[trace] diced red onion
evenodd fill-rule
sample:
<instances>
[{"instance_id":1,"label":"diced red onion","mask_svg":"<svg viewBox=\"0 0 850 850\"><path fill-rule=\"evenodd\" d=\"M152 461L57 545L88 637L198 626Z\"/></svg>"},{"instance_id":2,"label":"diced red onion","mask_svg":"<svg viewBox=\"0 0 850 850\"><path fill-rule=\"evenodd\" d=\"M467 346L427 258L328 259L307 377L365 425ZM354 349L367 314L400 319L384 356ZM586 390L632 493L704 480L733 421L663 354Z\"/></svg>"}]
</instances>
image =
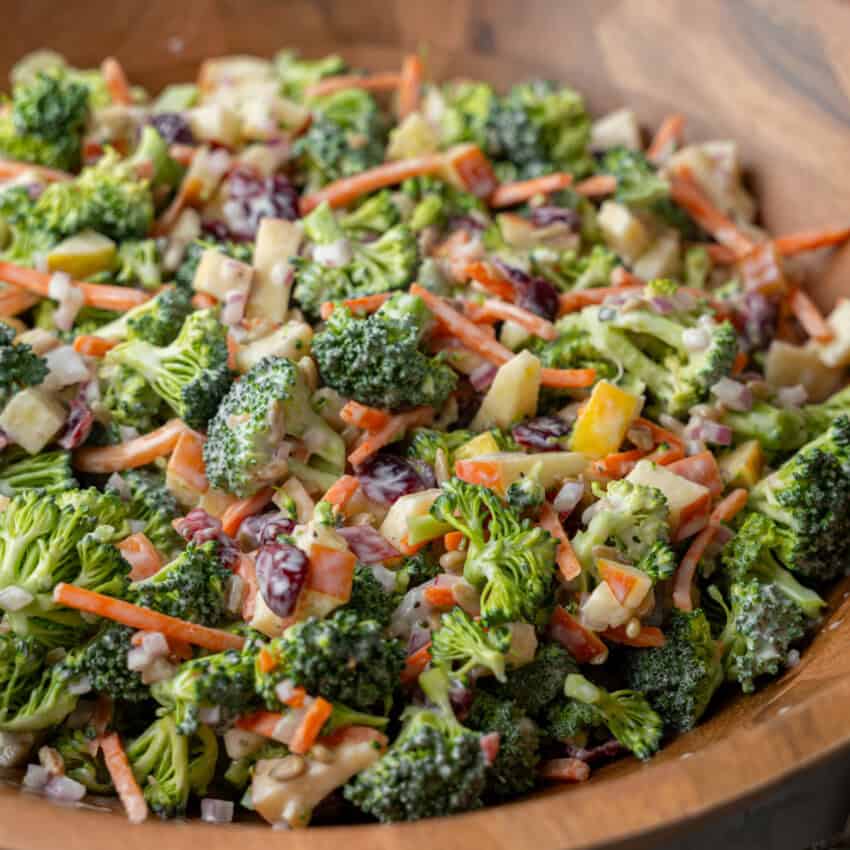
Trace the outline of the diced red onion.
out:
<instances>
[{"instance_id":1,"label":"diced red onion","mask_svg":"<svg viewBox=\"0 0 850 850\"><path fill-rule=\"evenodd\" d=\"M706 350L710 344L711 340L709 332L705 329L701 327L687 328L682 334L682 341L684 345L689 351L696 352L700 352Z\"/></svg>"},{"instance_id":2,"label":"diced red onion","mask_svg":"<svg viewBox=\"0 0 850 850\"><path fill-rule=\"evenodd\" d=\"M729 409L737 411L747 411L751 409L753 404L753 394L749 387L737 381L724 376L711 387L711 393L723 404Z\"/></svg>"},{"instance_id":3,"label":"diced red onion","mask_svg":"<svg viewBox=\"0 0 850 850\"><path fill-rule=\"evenodd\" d=\"M667 315L674 312L675 308L673 302L667 298L657 296L650 299L650 304L656 312L662 315Z\"/></svg>"},{"instance_id":4,"label":"diced red onion","mask_svg":"<svg viewBox=\"0 0 850 850\"><path fill-rule=\"evenodd\" d=\"M275 688L275 694L280 701L285 704L294 696L296 686L293 680L285 679L278 684Z\"/></svg>"},{"instance_id":5,"label":"diced red onion","mask_svg":"<svg viewBox=\"0 0 850 850\"><path fill-rule=\"evenodd\" d=\"M44 788L45 794L49 797L53 799L65 802L78 802L84 798L86 794L86 787L81 783L66 776L54 776L49 780Z\"/></svg>"},{"instance_id":6,"label":"diced red onion","mask_svg":"<svg viewBox=\"0 0 850 850\"><path fill-rule=\"evenodd\" d=\"M661 413L658 418L659 423L666 429L678 435L682 435L684 432L684 426L677 418L665 413Z\"/></svg>"},{"instance_id":7,"label":"diced red onion","mask_svg":"<svg viewBox=\"0 0 850 850\"><path fill-rule=\"evenodd\" d=\"M376 564L388 560L399 557L400 553L375 529L367 525L344 527L337 529L359 561L364 564Z\"/></svg>"},{"instance_id":8,"label":"diced red onion","mask_svg":"<svg viewBox=\"0 0 850 850\"><path fill-rule=\"evenodd\" d=\"M24 787L35 790L40 790L44 788L51 778L49 771L40 764L28 764L23 780L22 780Z\"/></svg>"},{"instance_id":9,"label":"diced red onion","mask_svg":"<svg viewBox=\"0 0 850 850\"><path fill-rule=\"evenodd\" d=\"M553 501L553 506L559 514L570 514L580 502L584 496L585 486L583 482L579 481L568 481L564 483Z\"/></svg>"},{"instance_id":10,"label":"diced red onion","mask_svg":"<svg viewBox=\"0 0 850 850\"><path fill-rule=\"evenodd\" d=\"M214 706L204 706L200 707L198 715L200 721L205 724L214 726L219 724L221 722L222 712L221 706L216 705Z\"/></svg>"},{"instance_id":11,"label":"diced red onion","mask_svg":"<svg viewBox=\"0 0 850 850\"><path fill-rule=\"evenodd\" d=\"M343 266L350 262L352 258L352 251L350 243L347 239L342 238L328 244L320 244L313 247L313 259L318 263L327 267L334 268Z\"/></svg>"},{"instance_id":12,"label":"diced red onion","mask_svg":"<svg viewBox=\"0 0 850 850\"><path fill-rule=\"evenodd\" d=\"M30 604L35 599L33 595L23 588L13 585L0 590L0 608L13 612L18 611Z\"/></svg>"},{"instance_id":13,"label":"diced red onion","mask_svg":"<svg viewBox=\"0 0 850 850\"><path fill-rule=\"evenodd\" d=\"M94 423L94 413L84 400L84 393L79 393L70 403L70 408L62 435L58 438L57 442L61 447L69 450L77 448L87 440Z\"/></svg>"},{"instance_id":14,"label":"diced red onion","mask_svg":"<svg viewBox=\"0 0 850 850\"><path fill-rule=\"evenodd\" d=\"M91 682L88 676L83 676L71 682L68 686L68 692L75 695L82 695L90 692L92 688Z\"/></svg>"},{"instance_id":15,"label":"diced red onion","mask_svg":"<svg viewBox=\"0 0 850 850\"><path fill-rule=\"evenodd\" d=\"M705 420L702 425L699 438L709 443L725 446L731 445L733 440L733 433L731 428L711 420Z\"/></svg>"},{"instance_id":16,"label":"diced red onion","mask_svg":"<svg viewBox=\"0 0 850 850\"><path fill-rule=\"evenodd\" d=\"M487 363L483 363L473 369L469 376L469 380L475 390L482 392L488 388L492 383L498 370L493 364Z\"/></svg>"},{"instance_id":17,"label":"diced red onion","mask_svg":"<svg viewBox=\"0 0 850 850\"><path fill-rule=\"evenodd\" d=\"M60 301L66 296L72 287L71 278L66 272L59 271L53 273L48 283L48 297L53 300Z\"/></svg>"},{"instance_id":18,"label":"diced red onion","mask_svg":"<svg viewBox=\"0 0 850 850\"><path fill-rule=\"evenodd\" d=\"M203 821L216 824L232 822L234 815L234 804L232 801L212 798L205 798L201 800L201 817Z\"/></svg>"},{"instance_id":19,"label":"diced red onion","mask_svg":"<svg viewBox=\"0 0 850 850\"><path fill-rule=\"evenodd\" d=\"M420 649L430 641L431 634L431 630L416 623L411 629L407 645L407 651L409 655Z\"/></svg>"},{"instance_id":20,"label":"diced red onion","mask_svg":"<svg viewBox=\"0 0 850 850\"><path fill-rule=\"evenodd\" d=\"M376 579L381 585L384 590L389 593L393 592L396 587L396 575L393 571L386 568L379 564L371 564L371 570Z\"/></svg>"},{"instance_id":21,"label":"diced red onion","mask_svg":"<svg viewBox=\"0 0 850 850\"><path fill-rule=\"evenodd\" d=\"M798 407L806 403L808 396L806 389L801 384L789 387L783 387L778 390L777 397L779 404L785 407Z\"/></svg>"},{"instance_id":22,"label":"diced red onion","mask_svg":"<svg viewBox=\"0 0 850 850\"><path fill-rule=\"evenodd\" d=\"M116 492L122 500L127 501L131 496L130 488L127 482L120 474L116 472L111 475L107 481L107 487L108 489Z\"/></svg>"},{"instance_id":23,"label":"diced red onion","mask_svg":"<svg viewBox=\"0 0 850 850\"><path fill-rule=\"evenodd\" d=\"M604 499L599 499L584 510L581 516L581 520L582 524L587 525L599 511L605 507L605 503Z\"/></svg>"},{"instance_id":24,"label":"diced red onion","mask_svg":"<svg viewBox=\"0 0 850 850\"><path fill-rule=\"evenodd\" d=\"M243 319L247 301L247 297L245 293L237 290L230 290L225 295L225 301L220 316L222 323L228 326L238 325Z\"/></svg>"},{"instance_id":25,"label":"diced red onion","mask_svg":"<svg viewBox=\"0 0 850 850\"><path fill-rule=\"evenodd\" d=\"M70 346L61 346L46 353L44 357L48 369L48 373L41 386L47 390L57 390L78 383L90 380L91 375L88 367L81 356Z\"/></svg>"}]
</instances>

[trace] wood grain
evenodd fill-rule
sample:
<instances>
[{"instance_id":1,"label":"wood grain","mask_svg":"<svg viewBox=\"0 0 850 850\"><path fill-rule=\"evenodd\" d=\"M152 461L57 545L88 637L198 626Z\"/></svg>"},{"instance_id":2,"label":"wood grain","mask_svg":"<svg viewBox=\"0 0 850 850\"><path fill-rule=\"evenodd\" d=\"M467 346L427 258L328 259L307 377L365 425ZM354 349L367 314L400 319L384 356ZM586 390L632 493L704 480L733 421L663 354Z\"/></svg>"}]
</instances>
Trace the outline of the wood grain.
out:
<instances>
[{"instance_id":1,"label":"wood grain","mask_svg":"<svg viewBox=\"0 0 850 850\"><path fill-rule=\"evenodd\" d=\"M133 81L152 87L194 75L198 62L206 56L240 52L270 55L281 46L298 46L309 56L337 50L353 63L377 69L396 68L405 50L424 48L433 77L480 76L502 87L521 77L540 75L570 82L586 93L594 111L632 104L651 129L670 110L687 114L691 138L736 137L762 202L765 223L776 233L850 221L850 4L836 0L596 0L592 3L560 0L431 0L426 3L329 0L182 0L90 0L83 4L28 0L5 9L1 74L27 51L49 45L79 65L96 65L106 53L119 56ZM201 824L150 823L132 828L101 811L61 809L11 788L0 788L0 847L27 850L112 850L116 844L128 850L176 850L202 843L207 850L259 850L277 842L289 850L427 850L477 847L546 850L640 844L761 793L796 770L850 744L850 609L847 585L832 594L832 614L797 668L752 698L733 700L698 729L680 738L647 765L626 760L599 771L587 785L548 790L516 803L454 818L392 827L320 827L284 836L257 825L211 828ZM850 295L850 249L824 256L810 269L810 287L825 308L840 294Z\"/></svg>"}]
</instances>

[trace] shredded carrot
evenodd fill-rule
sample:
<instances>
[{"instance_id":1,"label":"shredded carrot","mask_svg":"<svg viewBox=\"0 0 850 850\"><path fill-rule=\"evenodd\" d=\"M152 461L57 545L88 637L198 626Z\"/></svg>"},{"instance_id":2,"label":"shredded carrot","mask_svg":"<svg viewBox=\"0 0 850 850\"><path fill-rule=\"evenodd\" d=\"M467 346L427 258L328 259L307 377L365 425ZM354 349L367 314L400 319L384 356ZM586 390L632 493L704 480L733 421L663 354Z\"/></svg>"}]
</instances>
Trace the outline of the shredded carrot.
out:
<instances>
[{"instance_id":1,"label":"shredded carrot","mask_svg":"<svg viewBox=\"0 0 850 850\"><path fill-rule=\"evenodd\" d=\"M74 175L66 172L48 168L30 163L6 159L0 159L0 179L8 179L17 177L25 173L32 173L45 182L59 182L71 180Z\"/></svg>"},{"instance_id":2,"label":"shredded carrot","mask_svg":"<svg viewBox=\"0 0 850 850\"><path fill-rule=\"evenodd\" d=\"M137 781L119 736L116 731L100 737L100 746L103 752L106 767L116 792L123 805L129 821L134 824L142 823L148 817L148 807L143 793Z\"/></svg>"},{"instance_id":3,"label":"shredded carrot","mask_svg":"<svg viewBox=\"0 0 850 850\"><path fill-rule=\"evenodd\" d=\"M641 449L633 449L624 451L612 453L598 460L594 461L593 466L596 472L611 479L620 479L628 475L640 459L646 456L647 452Z\"/></svg>"},{"instance_id":4,"label":"shredded carrot","mask_svg":"<svg viewBox=\"0 0 850 850\"><path fill-rule=\"evenodd\" d=\"M183 661L192 659L194 655L191 645L187 642L172 638L168 642L170 654L176 658Z\"/></svg>"},{"instance_id":5,"label":"shredded carrot","mask_svg":"<svg viewBox=\"0 0 850 850\"><path fill-rule=\"evenodd\" d=\"M59 583L55 588L53 594L54 601L62 605L118 622L136 629L161 632L168 638L173 638L217 652L227 649L241 649L245 641L241 636L216 629L206 627L156 612L140 606L96 592L65 583Z\"/></svg>"},{"instance_id":6,"label":"shredded carrot","mask_svg":"<svg viewBox=\"0 0 850 850\"><path fill-rule=\"evenodd\" d=\"M620 626L613 628L609 628L601 633L602 637L612 642L628 646L640 648L660 647L665 645L666 639L663 633L658 627L648 626L643 626L637 636L631 637L627 635L625 626Z\"/></svg>"},{"instance_id":7,"label":"shredded carrot","mask_svg":"<svg viewBox=\"0 0 850 850\"><path fill-rule=\"evenodd\" d=\"M603 660L608 657L608 649L595 632L587 628L561 605L554 607L549 624L549 633L552 639L562 644L580 664Z\"/></svg>"},{"instance_id":8,"label":"shredded carrot","mask_svg":"<svg viewBox=\"0 0 850 850\"><path fill-rule=\"evenodd\" d=\"M202 434L186 427L180 436L168 461L167 471L189 487L195 493L199 496L209 490L209 483L206 477L203 450L206 438Z\"/></svg>"},{"instance_id":9,"label":"shredded carrot","mask_svg":"<svg viewBox=\"0 0 850 850\"><path fill-rule=\"evenodd\" d=\"M534 335L548 341L556 339L558 335L554 324L543 318L517 305L494 299L487 299L482 303L469 301L464 304L464 310L473 322L490 321L512 321Z\"/></svg>"},{"instance_id":10,"label":"shredded carrot","mask_svg":"<svg viewBox=\"0 0 850 850\"><path fill-rule=\"evenodd\" d=\"M348 401L340 411L340 418L347 424L352 425L368 431L375 431L385 426L391 417L390 413L384 410L367 406L355 401Z\"/></svg>"},{"instance_id":11,"label":"shredded carrot","mask_svg":"<svg viewBox=\"0 0 850 850\"><path fill-rule=\"evenodd\" d=\"M582 568L557 513L552 505L546 501L543 507L539 520L540 526L554 537L557 542L556 561L564 581L571 581L580 575Z\"/></svg>"},{"instance_id":12,"label":"shredded carrot","mask_svg":"<svg viewBox=\"0 0 850 850\"><path fill-rule=\"evenodd\" d=\"M357 467L383 447L402 437L409 429L429 424L433 419L434 409L425 405L406 412L390 416L386 424L376 431L368 432L364 440L349 454L348 459L352 466Z\"/></svg>"},{"instance_id":13,"label":"shredded carrot","mask_svg":"<svg viewBox=\"0 0 850 850\"><path fill-rule=\"evenodd\" d=\"M235 722L235 726L240 729L251 732L261 736L274 739L276 730L284 717L283 713L260 710L252 713L238 717Z\"/></svg>"},{"instance_id":14,"label":"shredded carrot","mask_svg":"<svg viewBox=\"0 0 850 850\"><path fill-rule=\"evenodd\" d=\"M101 72L110 95L115 104L125 106L132 106L132 95L127 76L120 62L115 57L107 57L101 64Z\"/></svg>"},{"instance_id":15,"label":"shredded carrot","mask_svg":"<svg viewBox=\"0 0 850 850\"><path fill-rule=\"evenodd\" d=\"M118 312L124 312L149 300L152 295L134 288L76 281L71 281L71 285L79 289L82 293L86 305ZM43 298L49 297L49 288L52 275L7 262L0 262L0 280L28 291Z\"/></svg>"},{"instance_id":16,"label":"shredded carrot","mask_svg":"<svg viewBox=\"0 0 850 850\"><path fill-rule=\"evenodd\" d=\"M809 336L819 342L829 342L834 335L832 330L818 308L807 294L795 286L791 291L788 297L788 304L792 313Z\"/></svg>"},{"instance_id":17,"label":"shredded carrot","mask_svg":"<svg viewBox=\"0 0 850 850\"><path fill-rule=\"evenodd\" d=\"M322 302L320 309L320 315L323 320L327 320L332 314L338 303L351 310L352 314L359 315L369 314L378 310L391 297L392 293L378 293L344 300L340 302Z\"/></svg>"},{"instance_id":18,"label":"shredded carrot","mask_svg":"<svg viewBox=\"0 0 850 850\"><path fill-rule=\"evenodd\" d=\"M541 386L553 388L584 388L592 386L596 379L596 372L594 368L576 369L559 369L544 367L540 373Z\"/></svg>"},{"instance_id":19,"label":"shredded carrot","mask_svg":"<svg viewBox=\"0 0 850 850\"><path fill-rule=\"evenodd\" d=\"M838 245L850 239L850 227L827 229L796 233L776 238L773 242L776 251L783 256L790 256L800 253Z\"/></svg>"},{"instance_id":20,"label":"shredded carrot","mask_svg":"<svg viewBox=\"0 0 850 850\"><path fill-rule=\"evenodd\" d=\"M595 288L564 293L559 296L559 316L582 310L586 307L600 304L610 296L640 292L643 288L643 284L637 285L631 284Z\"/></svg>"},{"instance_id":21,"label":"shredded carrot","mask_svg":"<svg viewBox=\"0 0 850 850\"><path fill-rule=\"evenodd\" d=\"M575 185L575 192L586 197L598 197L613 194L617 188L617 182L615 177L610 175L595 175L584 180Z\"/></svg>"},{"instance_id":22,"label":"shredded carrot","mask_svg":"<svg viewBox=\"0 0 850 850\"><path fill-rule=\"evenodd\" d=\"M704 243L694 246L704 248L707 252L712 262L718 265L733 265L737 260L737 256L735 252L726 246L716 243Z\"/></svg>"},{"instance_id":23,"label":"shredded carrot","mask_svg":"<svg viewBox=\"0 0 850 850\"><path fill-rule=\"evenodd\" d=\"M117 345L119 341L106 339L92 335L83 334L74 338L73 347L75 351L83 355L101 358L109 351Z\"/></svg>"},{"instance_id":24,"label":"shredded carrot","mask_svg":"<svg viewBox=\"0 0 850 850\"><path fill-rule=\"evenodd\" d=\"M403 119L419 109L424 72L423 62L420 56L416 54L410 54L405 57L402 64L398 94L397 110L399 118Z\"/></svg>"},{"instance_id":25,"label":"shredded carrot","mask_svg":"<svg viewBox=\"0 0 850 850\"><path fill-rule=\"evenodd\" d=\"M572 175L564 172L558 172L551 174L526 180L504 183L497 187L490 199L490 206L496 208L514 206L525 202L538 195L547 195L568 188L573 182Z\"/></svg>"},{"instance_id":26,"label":"shredded carrot","mask_svg":"<svg viewBox=\"0 0 850 850\"><path fill-rule=\"evenodd\" d=\"M396 185L411 177L436 174L441 172L444 166L443 156L436 154L384 163L353 176L334 181L318 191L302 196L300 200L300 212L304 216L326 200L334 208L345 206L363 195L391 186Z\"/></svg>"},{"instance_id":27,"label":"shredded carrot","mask_svg":"<svg viewBox=\"0 0 850 850\"><path fill-rule=\"evenodd\" d=\"M96 698L94 713L92 717L91 724L97 736L90 747L93 756L96 756L100 746L100 741L112 721L114 708L113 700L108 696L102 693Z\"/></svg>"},{"instance_id":28,"label":"shredded carrot","mask_svg":"<svg viewBox=\"0 0 850 850\"><path fill-rule=\"evenodd\" d=\"M291 695L282 702L289 707L295 709L302 708L306 700L307 694L306 690L302 686L297 686L292 689Z\"/></svg>"},{"instance_id":29,"label":"shredded carrot","mask_svg":"<svg viewBox=\"0 0 850 850\"><path fill-rule=\"evenodd\" d=\"M40 302L40 297L32 293L13 287L8 287L0 292L0 316L10 318L18 315L28 310Z\"/></svg>"},{"instance_id":30,"label":"shredded carrot","mask_svg":"<svg viewBox=\"0 0 850 850\"><path fill-rule=\"evenodd\" d=\"M452 587L430 586L423 591L423 597L428 604L435 608L453 608L456 604L456 600Z\"/></svg>"},{"instance_id":31,"label":"shredded carrot","mask_svg":"<svg viewBox=\"0 0 850 850\"><path fill-rule=\"evenodd\" d=\"M746 505L749 495L746 489L741 488L734 490L717 505L712 513L707 526L694 538L680 564L675 575L673 585L673 601L676 608L688 612L693 610L693 602L691 594L694 576L704 553L713 540L721 523L731 521Z\"/></svg>"},{"instance_id":32,"label":"shredded carrot","mask_svg":"<svg viewBox=\"0 0 850 850\"><path fill-rule=\"evenodd\" d=\"M221 518L223 531L230 536L235 536L243 520L260 512L271 500L275 491L271 488L264 488L251 496L233 503L225 511Z\"/></svg>"},{"instance_id":33,"label":"shredded carrot","mask_svg":"<svg viewBox=\"0 0 850 850\"><path fill-rule=\"evenodd\" d=\"M82 472L97 474L107 474L140 467L151 463L158 458L170 454L186 427L180 419L172 419L159 428L139 437L117 445L101 447L88 447L79 449L74 452L73 461L75 468Z\"/></svg>"},{"instance_id":34,"label":"shredded carrot","mask_svg":"<svg viewBox=\"0 0 850 850\"><path fill-rule=\"evenodd\" d=\"M732 376L736 376L742 373L746 367L749 361L749 356L747 352L739 350L735 357L732 368L731 373Z\"/></svg>"},{"instance_id":35,"label":"shredded carrot","mask_svg":"<svg viewBox=\"0 0 850 850\"><path fill-rule=\"evenodd\" d=\"M635 421L635 425L647 429L654 440L656 446L666 444L667 446L684 448L684 444L683 440L679 435L668 429L666 429L648 419L639 416Z\"/></svg>"},{"instance_id":36,"label":"shredded carrot","mask_svg":"<svg viewBox=\"0 0 850 850\"><path fill-rule=\"evenodd\" d=\"M402 80L402 75L397 72L377 72L368 74L353 74L330 76L324 78L307 88L306 97L320 97L351 89L357 89L370 92L388 92L397 90Z\"/></svg>"},{"instance_id":37,"label":"shredded carrot","mask_svg":"<svg viewBox=\"0 0 850 850\"><path fill-rule=\"evenodd\" d=\"M402 683L407 684L414 682L418 677L427 667L431 660L431 642L429 642L411 654L407 656L404 668L400 676Z\"/></svg>"},{"instance_id":38,"label":"shredded carrot","mask_svg":"<svg viewBox=\"0 0 850 850\"><path fill-rule=\"evenodd\" d=\"M196 309L208 309L217 307L218 303L218 299L206 292L195 292L192 296L191 300L192 306Z\"/></svg>"},{"instance_id":39,"label":"shredded carrot","mask_svg":"<svg viewBox=\"0 0 850 850\"><path fill-rule=\"evenodd\" d=\"M147 536L142 532L137 532L120 541L117 546L125 560L130 564L131 568L129 577L133 581L143 580L157 573L162 566L162 558Z\"/></svg>"},{"instance_id":40,"label":"shredded carrot","mask_svg":"<svg viewBox=\"0 0 850 850\"><path fill-rule=\"evenodd\" d=\"M266 648L262 648L258 654L257 663L260 672L266 674L275 669L278 665L278 659L270 652Z\"/></svg>"},{"instance_id":41,"label":"shredded carrot","mask_svg":"<svg viewBox=\"0 0 850 850\"><path fill-rule=\"evenodd\" d=\"M329 488L321 499L338 508L342 508L354 494L360 486L360 482L355 476L349 475L343 475Z\"/></svg>"},{"instance_id":42,"label":"shredded carrot","mask_svg":"<svg viewBox=\"0 0 850 850\"><path fill-rule=\"evenodd\" d=\"M689 168L682 166L671 180L671 197L680 206L687 211L697 223L720 243L730 248L740 257L750 253L754 247L752 240L740 231L736 225L719 209L714 204L699 185Z\"/></svg>"},{"instance_id":43,"label":"shredded carrot","mask_svg":"<svg viewBox=\"0 0 850 850\"><path fill-rule=\"evenodd\" d=\"M686 122L683 115L676 113L667 116L661 123L646 152L647 158L653 162L663 161L682 141Z\"/></svg>"},{"instance_id":44,"label":"shredded carrot","mask_svg":"<svg viewBox=\"0 0 850 850\"><path fill-rule=\"evenodd\" d=\"M289 750L294 753L302 755L308 752L318 738L322 728L330 717L333 710L332 704L321 697L317 697L307 710L300 725L296 730L288 744Z\"/></svg>"},{"instance_id":45,"label":"shredded carrot","mask_svg":"<svg viewBox=\"0 0 850 850\"><path fill-rule=\"evenodd\" d=\"M335 598L341 604L350 599L357 558L352 552L315 543L310 546L309 559L309 569L305 584L305 589L316 591L326 596Z\"/></svg>"},{"instance_id":46,"label":"shredded carrot","mask_svg":"<svg viewBox=\"0 0 850 850\"><path fill-rule=\"evenodd\" d=\"M516 295L514 285L491 264L479 260L468 264L464 269L463 277L471 279L486 291L505 301L514 302Z\"/></svg>"},{"instance_id":47,"label":"shredded carrot","mask_svg":"<svg viewBox=\"0 0 850 850\"><path fill-rule=\"evenodd\" d=\"M464 537L462 533L458 531L453 531L445 534L443 539L444 545L447 551L456 551L460 549L462 545Z\"/></svg>"},{"instance_id":48,"label":"shredded carrot","mask_svg":"<svg viewBox=\"0 0 850 850\"><path fill-rule=\"evenodd\" d=\"M538 775L545 780L561 782L584 782L590 777L590 767L586 762L577 758L563 757L542 762L538 768Z\"/></svg>"}]
</instances>

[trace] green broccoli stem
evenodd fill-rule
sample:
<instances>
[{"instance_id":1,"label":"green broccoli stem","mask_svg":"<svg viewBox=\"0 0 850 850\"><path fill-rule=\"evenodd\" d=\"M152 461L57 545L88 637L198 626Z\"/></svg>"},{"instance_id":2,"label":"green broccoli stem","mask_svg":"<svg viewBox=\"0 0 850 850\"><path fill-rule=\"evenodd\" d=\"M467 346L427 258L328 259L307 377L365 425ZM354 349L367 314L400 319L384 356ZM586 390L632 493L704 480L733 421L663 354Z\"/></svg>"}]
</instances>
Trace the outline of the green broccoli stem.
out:
<instances>
[{"instance_id":1,"label":"green broccoli stem","mask_svg":"<svg viewBox=\"0 0 850 850\"><path fill-rule=\"evenodd\" d=\"M753 573L763 580L772 583L799 606L809 618L817 618L826 603L816 592L804 586L786 569L776 562L772 555L768 552L764 552L761 559L753 571Z\"/></svg>"}]
</instances>

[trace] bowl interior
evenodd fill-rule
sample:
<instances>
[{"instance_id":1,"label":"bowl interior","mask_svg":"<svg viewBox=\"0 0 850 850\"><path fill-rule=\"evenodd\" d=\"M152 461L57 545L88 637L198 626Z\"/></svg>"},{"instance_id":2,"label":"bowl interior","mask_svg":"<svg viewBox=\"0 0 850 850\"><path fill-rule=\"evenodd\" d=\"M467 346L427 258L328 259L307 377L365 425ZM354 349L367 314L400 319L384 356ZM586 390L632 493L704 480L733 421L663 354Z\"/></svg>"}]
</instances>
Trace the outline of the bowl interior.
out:
<instances>
[{"instance_id":1,"label":"bowl interior","mask_svg":"<svg viewBox=\"0 0 850 850\"><path fill-rule=\"evenodd\" d=\"M380 70L396 68L404 51L422 48L432 77L477 76L503 86L534 75L564 80L585 93L595 114L628 104L651 129L672 110L685 113L691 139L732 138L739 142L768 229L778 233L846 223L850 212L849 67L846 62L850 6L821 3L816 17L794 0L709 0L689 5L670 0L523 0L435 0L423 5L383 0L253 0L231 1L91 0L81 5L29 0L6 11L0 73L5 78L11 65L29 50L51 46L79 66L93 66L110 53L120 58L132 81L155 89L169 81L192 79L203 57L236 53L268 55L287 45L314 56L337 50L353 64ZM760 792L789 773L850 743L850 626L846 582L831 593L831 616L795 669L753 697L731 700L695 731L679 738L646 766L629 759L604 768L583 786L554 788L504 806L455 818L391 827L358 826L322 827L278 838L294 850L321 850L344 843L350 850L452 848L483 840L492 848L562 849L608 845L666 830ZM279 839L264 826L242 825L212 829L202 824L149 823L133 828L96 810L59 808L9 787L0 787L0 847L53 850L60 835L67 850L107 850L118 841L129 850L184 848L201 841L211 850L235 846L252 850ZM850 296L850 249L808 258L796 271L825 310L841 295Z\"/></svg>"}]
</instances>

